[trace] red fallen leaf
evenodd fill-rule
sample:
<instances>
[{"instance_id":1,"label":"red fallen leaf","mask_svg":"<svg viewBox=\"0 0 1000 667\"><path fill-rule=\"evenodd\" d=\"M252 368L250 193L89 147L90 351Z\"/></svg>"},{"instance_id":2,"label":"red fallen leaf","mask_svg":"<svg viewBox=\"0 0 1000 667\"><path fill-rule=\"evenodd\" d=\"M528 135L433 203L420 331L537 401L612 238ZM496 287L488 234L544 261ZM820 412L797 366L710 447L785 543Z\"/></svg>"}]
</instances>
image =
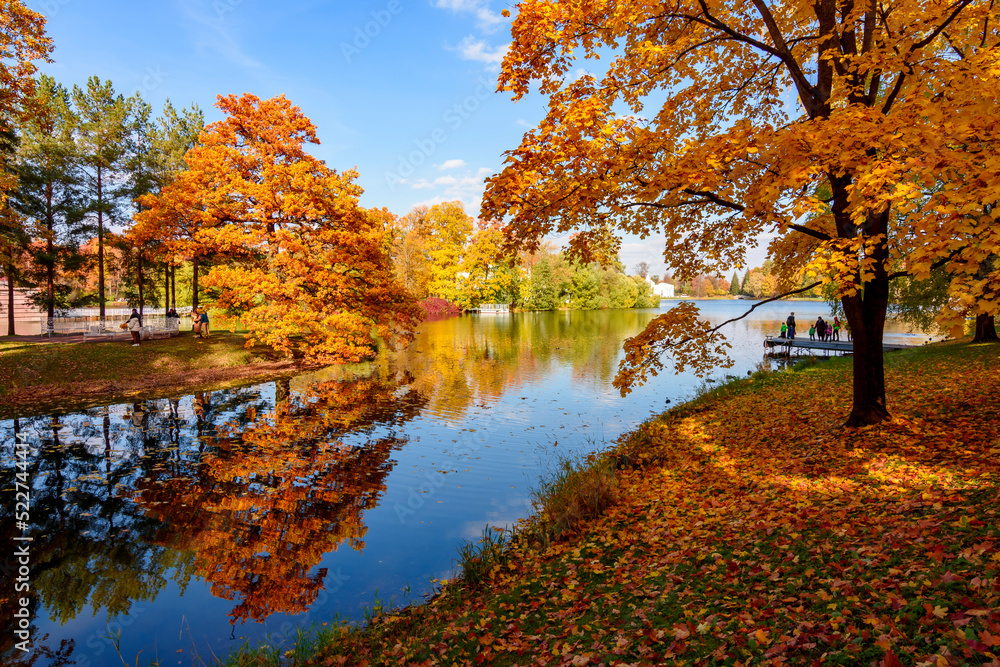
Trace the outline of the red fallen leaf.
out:
<instances>
[{"instance_id":1,"label":"red fallen leaf","mask_svg":"<svg viewBox=\"0 0 1000 667\"><path fill-rule=\"evenodd\" d=\"M780 643L775 645L769 649L765 653L765 657L771 658L780 654L784 652L788 648L785 643Z\"/></svg>"},{"instance_id":2,"label":"red fallen leaf","mask_svg":"<svg viewBox=\"0 0 1000 667\"><path fill-rule=\"evenodd\" d=\"M902 667L902 666L898 658L894 652L890 650L883 658L878 664L878 667Z\"/></svg>"}]
</instances>

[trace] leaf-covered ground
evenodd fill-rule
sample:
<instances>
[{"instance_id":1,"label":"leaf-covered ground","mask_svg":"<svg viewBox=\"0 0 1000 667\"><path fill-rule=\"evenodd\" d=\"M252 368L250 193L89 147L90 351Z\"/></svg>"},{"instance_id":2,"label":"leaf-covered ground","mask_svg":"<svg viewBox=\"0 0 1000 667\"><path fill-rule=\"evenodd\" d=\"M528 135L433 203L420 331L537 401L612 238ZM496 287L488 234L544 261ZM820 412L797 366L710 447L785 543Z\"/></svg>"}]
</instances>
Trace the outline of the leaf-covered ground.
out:
<instances>
[{"instance_id":1,"label":"leaf-covered ground","mask_svg":"<svg viewBox=\"0 0 1000 667\"><path fill-rule=\"evenodd\" d=\"M843 429L850 404L850 363L846 359L733 385L649 422L620 445L616 454L633 465L621 472L621 500L603 516L547 547L525 537L516 541L508 565L497 567L483 592L472 592L454 582L428 604L382 617L365 630L334 630L335 643L314 659L315 664L820 665L1000 665L1000 346L953 345L889 356L886 367L892 421L875 427Z\"/></svg>"}]
</instances>

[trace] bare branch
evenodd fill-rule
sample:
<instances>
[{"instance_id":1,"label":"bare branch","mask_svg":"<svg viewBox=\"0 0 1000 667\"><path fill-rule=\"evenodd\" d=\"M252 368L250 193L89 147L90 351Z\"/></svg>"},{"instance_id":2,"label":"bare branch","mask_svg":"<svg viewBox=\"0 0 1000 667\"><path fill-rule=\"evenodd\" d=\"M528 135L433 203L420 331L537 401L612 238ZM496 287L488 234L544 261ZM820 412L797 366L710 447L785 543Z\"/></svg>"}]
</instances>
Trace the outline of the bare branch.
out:
<instances>
[{"instance_id":1,"label":"bare branch","mask_svg":"<svg viewBox=\"0 0 1000 667\"><path fill-rule=\"evenodd\" d=\"M739 316L728 320L716 326L698 333L696 336L690 336L679 341L673 342L666 346L666 350L683 344L715 333L724 326L730 323L738 321L746 317L757 308L768 303L780 300L788 296L808 291L822 284L822 281L817 281L806 286L790 291L781 294L759 302L750 307L746 312Z\"/></svg>"}]
</instances>

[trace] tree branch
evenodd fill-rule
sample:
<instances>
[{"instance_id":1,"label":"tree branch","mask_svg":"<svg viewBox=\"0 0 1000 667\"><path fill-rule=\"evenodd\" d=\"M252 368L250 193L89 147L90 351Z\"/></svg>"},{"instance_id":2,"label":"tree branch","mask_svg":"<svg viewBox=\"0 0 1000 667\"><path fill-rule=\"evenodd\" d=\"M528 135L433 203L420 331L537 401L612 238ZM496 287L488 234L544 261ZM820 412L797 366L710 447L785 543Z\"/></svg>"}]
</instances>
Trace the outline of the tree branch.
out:
<instances>
[{"instance_id":1,"label":"tree branch","mask_svg":"<svg viewBox=\"0 0 1000 667\"><path fill-rule=\"evenodd\" d=\"M909 52L912 53L917 50L921 49L930 44L943 32L973 0L961 0L957 5L949 17L930 34L925 39L918 42L912 46Z\"/></svg>"},{"instance_id":2,"label":"tree branch","mask_svg":"<svg viewBox=\"0 0 1000 667\"><path fill-rule=\"evenodd\" d=\"M696 336L689 336L675 343L671 343L665 347L667 349L678 346L701 337L715 333L724 326L730 323L738 321L746 317L757 308L768 303L783 299L785 297L804 292L822 284L822 281L817 281L809 285L790 291L781 294L759 302L750 307L745 313L737 317L728 320L712 328L702 331Z\"/></svg>"},{"instance_id":3,"label":"tree branch","mask_svg":"<svg viewBox=\"0 0 1000 667\"><path fill-rule=\"evenodd\" d=\"M825 233L805 227L806 226L795 224L789 224L788 228L823 241L830 240L832 237Z\"/></svg>"},{"instance_id":4,"label":"tree branch","mask_svg":"<svg viewBox=\"0 0 1000 667\"><path fill-rule=\"evenodd\" d=\"M930 268L931 272L943 266L955 258L965 247L954 250L946 256L933 263ZM886 276L889 281L897 278L910 276L910 273L906 271L898 271Z\"/></svg>"}]
</instances>

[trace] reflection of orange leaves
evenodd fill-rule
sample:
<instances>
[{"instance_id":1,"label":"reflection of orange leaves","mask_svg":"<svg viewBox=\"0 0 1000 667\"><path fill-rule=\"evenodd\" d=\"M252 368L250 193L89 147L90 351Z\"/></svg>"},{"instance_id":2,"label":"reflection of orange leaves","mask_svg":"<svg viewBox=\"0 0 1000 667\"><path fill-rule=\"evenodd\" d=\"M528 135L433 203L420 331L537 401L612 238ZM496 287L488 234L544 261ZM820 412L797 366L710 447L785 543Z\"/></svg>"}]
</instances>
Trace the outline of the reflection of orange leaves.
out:
<instances>
[{"instance_id":1,"label":"reflection of orange leaves","mask_svg":"<svg viewBox=\"0 0 1000 667\"><path fill-rule=\"evenodd\" d=\"M393 466L390 453L403 443L392 436L357 446L344 445L341 438L377 423L404 418L419 409L419 401L400 400L396 395L397 384L388 381L362 380L353 382L322 382L288 398L271 414L256 416L255 424L240 433L235 424L219 429L219 442L230 441L228 449L209 448L184 472L162 478L152 477L138 484L138 501L147 515L161 519L165 525L157 540L176 548L194 550L196 571L211 583L214 595L239 602L232 614L233 620L262 619L275 612L298 613L306 610L322 588L326 570L310 571L325 555L345 543L356 549L363 549L365 530L362 513L375 506L385 487L385 478Z\"/></svg>"},{"instance_id":2,"label":"reflection of orange leaves","mask_svg":"<svg viewBox=\"0 0 1000 667\"><path fill-rule=\"evenodd\" d=\"M1000 538L995 517L1000 497L1000 421L995 404L1000 388L1000 358L992 346L967 346L954 358L933 351L902 358L888 369L891 399L899 416L880 425L855 429L841 428L836 417L850 399L850 364L836 362L797 373L774 375L752 387L744 380L650 421L625 438L613 454L620 463L621 500L604 514L558 543L532 544L530 529L523 532L510 551L508 565L496 567L483 595L464 589L414 610L398 626L388 622L374 634L346 636L341 653L381 664L408 664L432 657L441 664L461 664L484 652L479 638L490 632L494 663L523 664L527 655L554 664L571 664L579 656L604 664L824 664L831 655L842 664L992 664L1000 641ZM383 644L369 643L371 636L398 638Z\"/></svg>"}]
</instances>

